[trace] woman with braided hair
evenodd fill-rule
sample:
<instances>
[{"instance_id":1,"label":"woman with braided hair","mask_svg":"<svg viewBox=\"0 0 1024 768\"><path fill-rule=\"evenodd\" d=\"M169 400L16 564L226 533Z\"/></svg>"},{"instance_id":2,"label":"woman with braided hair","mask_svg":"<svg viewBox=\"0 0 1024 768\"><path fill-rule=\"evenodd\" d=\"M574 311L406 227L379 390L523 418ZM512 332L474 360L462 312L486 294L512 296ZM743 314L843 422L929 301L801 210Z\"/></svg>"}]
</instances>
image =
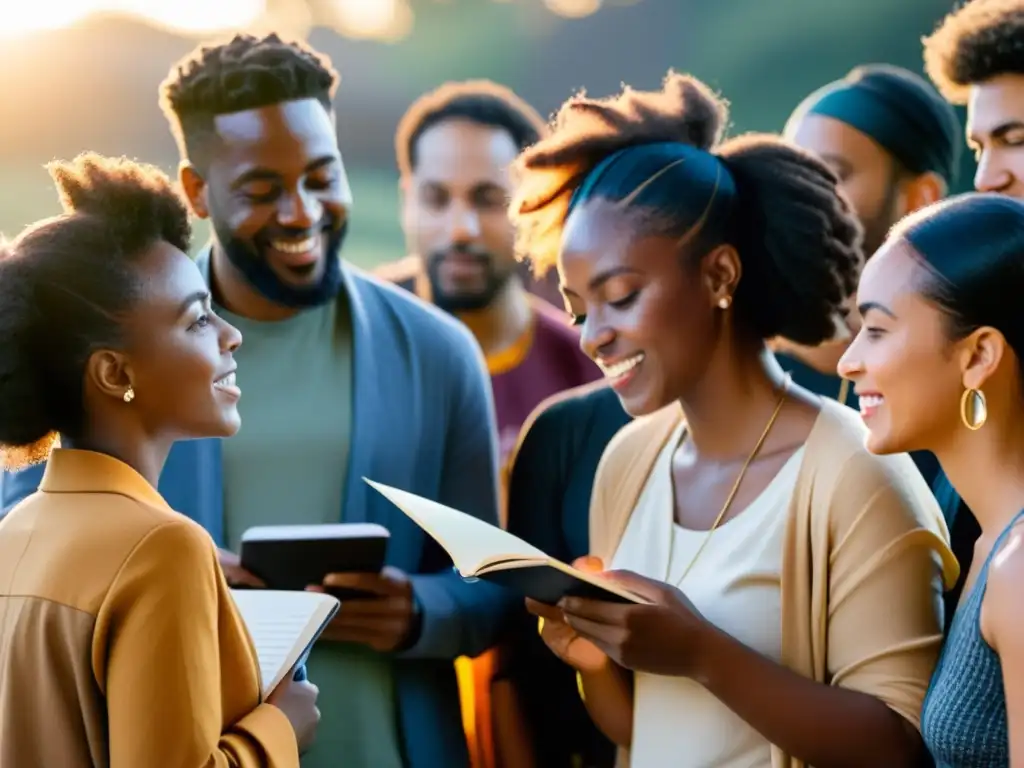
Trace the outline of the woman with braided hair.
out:
<instances>
[{"instance_id":1,"label":"woman with braided hair","mask_svg":"<svg viewBox=\"0 0 1024 768\"><path fill-rule=\"evenodd\" d=\"M914 765L923 752L919 729L921 705L942 638L941 590L956 572L938 508L908 456L875 457L864 448L865 430L854 411L790 384L765 344L777 336L816 346L837 334L861 269L860 230L831 173L817 158L776 137L751 135L721 142L728 111L724 102L693 77L670 73L660 92L626 90L611 99L574 97L558 111L551 134L519 157L520 186L512 205L523 252L541 269L557 265L562 292L581 331L583 348L599 363L627 411L637 418L613 438L597 472L591 509L591 552L580 566L605 570L641 600L628 606L572 597L554 608L532 603L548 647L578 671L587 707L598 726L627 752L633 768L671 764L681 767Z\"/></svg>"}]
</instances>

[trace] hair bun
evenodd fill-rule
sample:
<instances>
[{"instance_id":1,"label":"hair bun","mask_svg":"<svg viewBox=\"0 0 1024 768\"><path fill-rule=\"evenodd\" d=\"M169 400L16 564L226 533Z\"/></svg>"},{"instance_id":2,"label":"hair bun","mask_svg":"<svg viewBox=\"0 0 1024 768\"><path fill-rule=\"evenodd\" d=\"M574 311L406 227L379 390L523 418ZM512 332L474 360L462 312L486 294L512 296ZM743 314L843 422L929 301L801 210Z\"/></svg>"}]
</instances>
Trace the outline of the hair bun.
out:
<instances>
[{"instance_id":1,"label":"hair bun","mask_svg":"<svg viewBox=\"0 0 1024 768\"><path fill-rule=\"evenodd\" d=\"M708 152L715 151L726 129L729 115L728 102L692 75L668 71L660 89L648 91L624 87L617 95L597 99L580 92L565 102L555 114L550 134L521 154L516 164L519 184L510 206L511 215L517 226L517 256L530 258L536 274L542 274L556 262L562 229L573 193L591 171L610 155L633 146L663 143L678 143Z\"/></svg>"},{"instance_id":2,"label":"hair bun","mask_svg":"<svg viewBox=\"0 0 1024 768\"><path fill-rule=\"evenodd\" d=\"M677 126L678 134L674 139L706 151L712 151L720 142L727 126L729 111L728 102L711 90L706 84L690 75L670 71L665 79L662 93L668 110L673 116Z\"/></svg>"},{"instance_id":3,"label":"hair bun","mask_svg":"<svg viewBox=\"0 0 1024 768\"><path fill-rule=\"evenodd\" d=\"M47 167L57 189L64 212L103 216L116 212L120 215L151 215L152 211L146 209L152 206L154 200L173 193L173 184L167 176L153 165L133 161L125 157L110 158L86 151L69 162L50 162Z\"/></svg>"},{"instance_id":4,"label":"hair bun","mask_svg":"<svg viewBox=\"0 0 1024 768\"><path fill-rule=\"evenodd\" d=\"M855 292L863 260L861 247L862 228L839 187L838 178L818 157L774 135L748 134L727 141L721 148L722 159L732 174L739 192L741 225L737 227L737 242L744 260L744 276L737 289L736 302L744 307L750 324L764 340L779 336L800 344L815 345L837 338L843 308Z\"/></svg>"}]
</instances>

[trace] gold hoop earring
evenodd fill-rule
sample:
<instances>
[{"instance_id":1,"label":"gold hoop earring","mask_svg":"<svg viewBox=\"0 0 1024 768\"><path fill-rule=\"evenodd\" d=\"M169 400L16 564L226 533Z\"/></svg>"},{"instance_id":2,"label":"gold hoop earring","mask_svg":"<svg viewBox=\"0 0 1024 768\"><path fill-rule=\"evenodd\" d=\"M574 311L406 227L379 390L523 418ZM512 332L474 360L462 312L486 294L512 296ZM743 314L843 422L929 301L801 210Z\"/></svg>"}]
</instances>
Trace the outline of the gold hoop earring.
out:
<instances>
[{"instance_id":1,"label":"gold hoop earring","mask_svg":"<svg viewBox=\"0 0 1024 768\"><path fill-rule=\"evenodd\" d=\"M963 393L960 403L960 411L961 419L965 427L972 431L980 429L987 422L987 405L985 397L981 390L968 388Z\"/></svg>"},{"instance_id":2,"label":"gold hoop earring","mask_svg":"<svg viewBox=\"0 0 1024 768\"><path fill-rule=\"evenodd\" d=\"M732 298L729 296L722 296L717 303L718 307L723 310L727 310L731 305Z\"/></svg>"},{"instance_id":3,"label":"gold hoop earring","mask_svg":"<svg viewBox=\"0 0 1024 768\"><path fill-rule=\"evenodd\" d=\"M126 403L131 403L135 396L135 392L130 384L128 388L123 395L123 401Z\"/></svg>"}]
</instances>

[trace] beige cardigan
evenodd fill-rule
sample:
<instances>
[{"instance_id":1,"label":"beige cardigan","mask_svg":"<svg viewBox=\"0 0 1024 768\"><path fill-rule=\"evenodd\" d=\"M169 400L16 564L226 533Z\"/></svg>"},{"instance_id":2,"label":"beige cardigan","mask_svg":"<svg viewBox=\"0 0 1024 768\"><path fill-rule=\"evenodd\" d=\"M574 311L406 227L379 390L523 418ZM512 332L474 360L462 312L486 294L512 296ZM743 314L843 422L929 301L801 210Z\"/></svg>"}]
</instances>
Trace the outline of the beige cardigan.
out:
<instances>
[{"instance_id":1,"label":"beige cardigan","mask_svg":"<svg viewBox=\"0 0 1024 768\"><path fill-rule=\"evenodd\" d=\"M923 701L943 638L942 593L954 584L960 569L949 547L949 535L939 507L908 455L875 456L864 448L865 429L855 411L823 398L821 411L811 431L790 506L781 579L782 662L790 669L815 680L877 696L918 728ZM591 552L610 563L656 458L684 416L676 404L628 424L608 445L596 473L590 520ZM803 763L773 746L772 768L803 768ZM628 766L628 752L621 750L619 766Z\"/></svg>"}]
</instances>

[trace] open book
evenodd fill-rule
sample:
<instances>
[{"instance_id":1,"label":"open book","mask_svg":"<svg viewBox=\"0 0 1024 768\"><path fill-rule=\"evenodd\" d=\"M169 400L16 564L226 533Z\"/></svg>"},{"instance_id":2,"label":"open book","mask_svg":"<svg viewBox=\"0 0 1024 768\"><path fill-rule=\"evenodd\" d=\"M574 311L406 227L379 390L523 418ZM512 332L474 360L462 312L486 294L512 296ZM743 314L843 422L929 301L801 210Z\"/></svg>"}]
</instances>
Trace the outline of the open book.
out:
<instances>
[{"instance_id":1,"label":"open book","mask_svg":"<svg viewBox=\"0 0 1024 768\"><path fill-rule=\"evenodd\" d=\"M295 667L304 663L314 643L339 609L340 602L330 595L314 592L298 592L261 590L232 590L232 596L256 649L261 675L263 696L269 694Z\"/></svg>"},{"instance_id":2,"label":"open book","mask_svg":"<svg viewBox=\"0 0 1024 768\"><path fill-rule=\"evenodd\" d=\"M363 478L372 487L391 501L435 540L448 554L460 575L467 579L479 578L503 585L541 602L553 605L565 596L578 596L614 602L646 603L647 601L599 574L584 572L550 557L542 551L510 533L472 516L416 495Z\"/></svg>"}]
</instances>

